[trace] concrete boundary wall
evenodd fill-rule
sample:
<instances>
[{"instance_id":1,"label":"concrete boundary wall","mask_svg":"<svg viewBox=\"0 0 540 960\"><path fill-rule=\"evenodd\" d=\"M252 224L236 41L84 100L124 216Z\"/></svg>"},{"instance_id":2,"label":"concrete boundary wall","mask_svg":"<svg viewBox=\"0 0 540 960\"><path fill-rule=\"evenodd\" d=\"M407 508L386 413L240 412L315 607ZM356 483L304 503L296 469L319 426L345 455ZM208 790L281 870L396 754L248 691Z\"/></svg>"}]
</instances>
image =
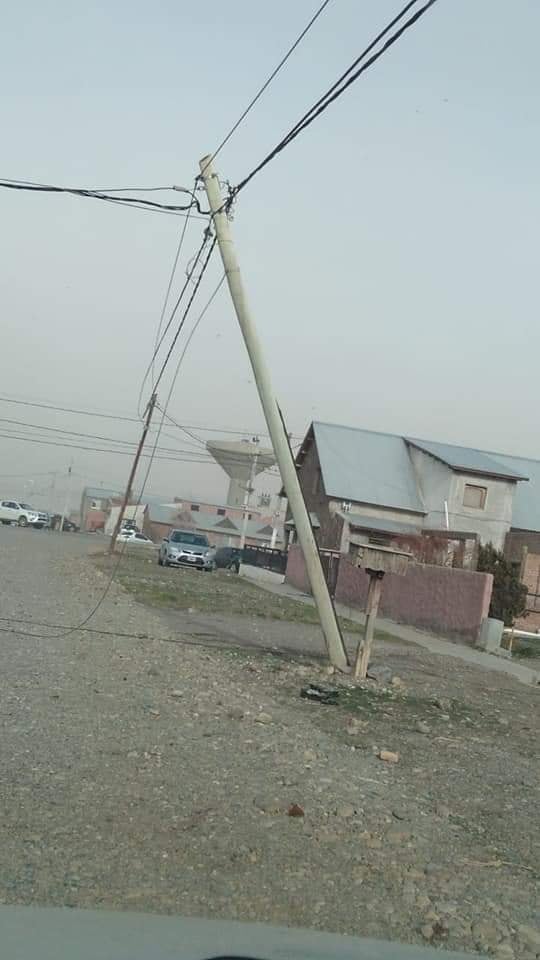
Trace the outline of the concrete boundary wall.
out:
<instances>
[{"instance_id":1,"label":"concrete boundary wall","mask_svg":"<svg viewBox=\"0 0 540 960\"><path fill-rule=\"evenodd\" d=\"M445 637L472 644L477 643L482 623L488 615L492 589L493 578L490 574L430 565L413 564L405 577L388 574L384 577L380 608L381 617L436 633ZM335 601L361 609L365 608L369 578L365 572L353 566L345 555L340 559L335 591ZM291 545L289 552L285 581L305 593L310 593L301 548L297 545Z\"/></svg>"}]
</instances>

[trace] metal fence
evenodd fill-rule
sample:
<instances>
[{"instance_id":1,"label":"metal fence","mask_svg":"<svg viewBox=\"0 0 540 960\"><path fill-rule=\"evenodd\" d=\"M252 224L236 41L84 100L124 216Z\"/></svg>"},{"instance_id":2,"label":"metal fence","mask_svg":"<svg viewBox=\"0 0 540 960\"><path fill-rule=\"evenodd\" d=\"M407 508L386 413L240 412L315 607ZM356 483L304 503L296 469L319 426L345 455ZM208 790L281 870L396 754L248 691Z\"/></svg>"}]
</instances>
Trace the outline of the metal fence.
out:
<instances>
[{"instance_id":1,"label":"metal fence","mask_svg":"<svg viewBox=\"0 0 540 960\"><path fill-rule=\"evenodd\" d=\"M247 545L243 548L242 562L246 564L270 570L276 573L284 574L287 566L287 553L284 551L267 547L262 547Z\"/></svg>"}]
</instances>

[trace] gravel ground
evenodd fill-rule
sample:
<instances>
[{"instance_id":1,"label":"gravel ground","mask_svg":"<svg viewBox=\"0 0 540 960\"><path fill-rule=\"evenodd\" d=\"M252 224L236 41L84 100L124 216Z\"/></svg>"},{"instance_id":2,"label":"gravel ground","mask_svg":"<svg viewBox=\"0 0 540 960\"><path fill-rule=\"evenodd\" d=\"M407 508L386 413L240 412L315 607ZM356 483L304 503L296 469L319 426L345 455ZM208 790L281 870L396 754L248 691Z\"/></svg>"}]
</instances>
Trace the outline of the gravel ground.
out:
<instances>
[{"instance_id":1,"label":"gravel ground","mask_svg":"<svg viewBox=\"0 0 540 960\"><path fill-rule=\"evenodd\" d=\"M319 662L259 650L207 646L203 637L183 636L180 627L115 586L89 626L137 637L80 632L57 636L22 624L17 634L2 620L3 664L0 682L2 713L2 761L0 765L0 898L6 902L102 907L256 920L445 946L511 959L528 960L540 956L538 921L538 693L505 677L390 641L378 643L381 658L402 680L386 687L371 683L360 689L328 676ZM99 597L107 580L87 556L91 538L1 528L0 535L1 616L69 624L81 621ZM340 694L336 707L309 703L298 696L303 683L334 681ZM382 749L398 753L398 762L380 760Z\"/></svg>"}]
</instances>

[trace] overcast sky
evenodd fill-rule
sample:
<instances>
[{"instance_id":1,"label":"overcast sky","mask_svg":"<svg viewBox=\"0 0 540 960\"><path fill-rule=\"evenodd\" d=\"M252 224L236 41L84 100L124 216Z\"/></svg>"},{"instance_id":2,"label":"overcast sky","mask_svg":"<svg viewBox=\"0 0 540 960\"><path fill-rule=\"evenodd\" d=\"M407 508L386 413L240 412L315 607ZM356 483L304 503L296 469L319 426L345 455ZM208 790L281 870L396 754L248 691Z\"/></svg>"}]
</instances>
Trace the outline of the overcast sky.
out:
<instances>
[{"instance_id":1,"label":"overcast sky","mask_svg":"<svg viewBox=\"0 0 540 960\"><path fill-rule=\"evenodd\" d=\"M276 392L293 434L302 434L312 418L466 444L540 458L536 408L540 341L537 300L540 144L538 103L540 6L535 0L441 0L388 54L252 182L238 200L233 228L247 289L271 366ZM29 3L4 7L0 53L3 177L98 188L191 184L200 158L214 148L316 8L317 0L193 4L180 0ZM0 395L134 416L182 220L72 197L0 191L1 285ZM399 8L396 0L334 0L218 159L219 175L237 183L322 93ZM264 424L251 372L225 287L192 340L169 410L185 424L262 432ZM85 481L117 484L125 479L129 458L0 438L0 488L7 495L31 498L50 489L49 471L64 472L73 454L76 492ZM223 498L227 482L217 466L156 462L148 487L156 493ZM133 441L138 426L0 403L0 417ZM200 241L202 221L191 222L175 289ZM171 427L161 445L196 450ZM218 257L202 290L201 307L219 276ZM149 194L174 203L179 194ZM37 431L2 423L0 430Z\"/></svg>"}]
</instances>

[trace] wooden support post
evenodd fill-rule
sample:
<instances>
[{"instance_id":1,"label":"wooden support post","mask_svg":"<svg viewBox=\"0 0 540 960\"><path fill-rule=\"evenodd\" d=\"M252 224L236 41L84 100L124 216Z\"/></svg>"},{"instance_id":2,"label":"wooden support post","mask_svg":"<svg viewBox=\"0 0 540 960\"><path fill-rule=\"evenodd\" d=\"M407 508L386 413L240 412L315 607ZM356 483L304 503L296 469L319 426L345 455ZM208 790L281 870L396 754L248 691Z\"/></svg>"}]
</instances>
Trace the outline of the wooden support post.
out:
<instances>
[{"instance_id":1,"label":"wooden support post","mask_svg":"<svg viewBox=\"0 0 540 960\"><path fill-rule=\"evenodd\" d=\"M366 618L365 629L363 637L359 643L354 670L354 677L362 679L366 677L370 657L375 625L381 595L383 572L368 571L370 578L366 607Z\"/></svg>"}]
</instances>

